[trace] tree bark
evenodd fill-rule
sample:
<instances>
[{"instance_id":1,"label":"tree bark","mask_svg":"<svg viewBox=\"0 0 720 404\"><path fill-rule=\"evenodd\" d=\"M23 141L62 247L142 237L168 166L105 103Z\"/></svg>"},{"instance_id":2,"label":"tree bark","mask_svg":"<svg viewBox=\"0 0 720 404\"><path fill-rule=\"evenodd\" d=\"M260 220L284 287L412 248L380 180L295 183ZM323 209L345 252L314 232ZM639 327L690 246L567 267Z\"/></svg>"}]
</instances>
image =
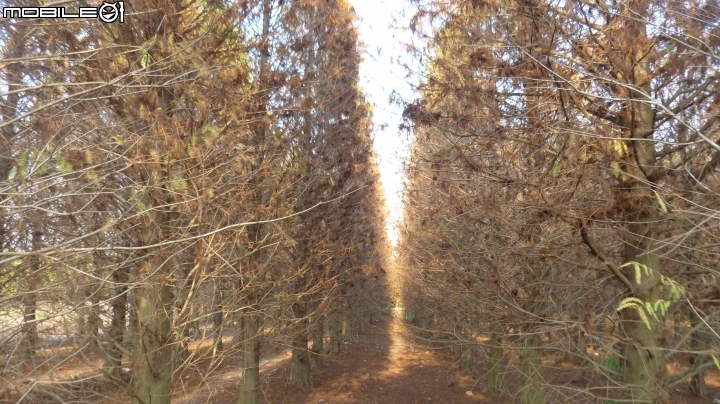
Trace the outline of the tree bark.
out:
<instances>
[{"instance_id":1,"label":"tree bark","mask_svg":"<svg viewBox=\"0 0 720 404\"><path fill-rule=\"evenodd\" d=\"M658 313L658 320L648 314L646 317L651 327L648 327L635 309L625 309L620 312L620 327L629 341L623 345L624 364L623 368L625 381L630 385L630 393L634 402L655 402L662 393L662 389L665 373L665 355L663 351L664 341L664 324L663 319ZM653 252L656 246L657 225L652 222L637 222L629 225L628 229L631 234L640 235L629 241L626 245L625 258L627 262L633 261L644 265L653 271L648 275L644 273L635 296L644 302L655 302L663 297L659 278L660 258L658 254Z\"/></svg>"},{"instance_id":2,"label":"tree bark","mask_svg":"<svg viewBox=\"0 0 720 404\"><path fill-rule=\"evenodd\" d=\"M354 342L357 338L359 333L358 320L358 315L356 307L352 303L348 302L344 305L345 307L343 318L344 322L344 342Z\"/></svg>"},{"instance_id":3,"label":"tree bark","mask_svg":"<svg viewBox=\"0 0 720 404\"><path fill-rule=\"evenodd\" d=\"M691 338L692 350L697 351L702 351L708 348L708 334L705 329L704 325L699 327L699 321L695 315L691 313L691 315L694 320L690 322L693 328L698 327L696 331L694 331ZM691 390L695 396L703 398L707 397L707 390L705 380L706 370L700 370L697 374L693 375L690 381ZM703 365L703 361L708 355L694 354L690 356L690 362L692 370L697 369Z\"/></svg>"},{"instance_id":4,"label":"tree bark","mask_svg":"<svg viewBox=\"0 0 720 404\"><path fill-rule=\"evenodd\" d=\"M628 101L619 116L619 126L628 149L624 161L629 178L620 184L621 195L629 201L634 201L632 211L626 215L624 261L636 262L648 268L649 272L642 270L631 291L634 296L644 302L652 304L663 297L663 285L659 282L662 265L658 242L660 217L656 199L647 176L655 167L655 147L652 141L655 123L655 113L650 105L644 101L644 94L651 94L650 83L651 71L643 48L648 42L645 21L636 17L648 15L647 2L629 2L628 7L624 46L625 74L632 85L643 90L629 92L629 98L634 100ZM640 317L637 309L625 309L620 312L620 325L628 341L623 347L624 365L624 379L630 386L631 396L634 402L655 402L662 394L665 373L664 334L664 320L658 313L658 319L648 313L649 328Z\"/></svg>"},{"instance_id":5,"label":"tree bark","mask_svg":"<svg viewBox=\"0 0 720 404\"><path fill-rule=\"evenodd\" d=\"M259 396L260 378L259 370L260 366L260 337L259 333L260 325L260 319L256 305L251 305L241 318L241 323L243 342L244 371L241 383L240 392L238 404L259 404L260 400Z\"/></svg>"},{"instance_id":6,"label":"tree bark","mask_svg":"<svg viewBox=\"0 0 720 404\"><path fill-rule=\"evenodd\" d=\"M172 322L172 283L161 276L163 272L154 266L156 262L164 262L148 257L140 272L141 276L147 277L143 283L138 289L138 296L137 313L139 334L137 339L134 365L135 369L134 384L132 391L132 404L171 404L171 381L173 373Z\"/></svg>"},{"instance_id":7,"label":"tree bark","mask_svg":"<svg viewBox=\"0 0 720 404\"><path fill-rule=\"evenodd\" d=\"M96 347L99 346L99 334L102 323L100 316L100 297L97 284L93 283L86 286L86 295L90 305L87 309L88 314L86 322L88 343L92 346Z\"/></svg>"},{"instance_id":8,"label":"tree bark","mask_svg":"<svg viewBox=\"0 0 720 404\"><path fill-rule=\"evenodd\" d=\"M38 337L37 317L36 314L37 308L39 280L33 265L31 264L30 273L27 278L27 290L23 297L23 335L23 358L30 359L36 356Z\"/></svg>"},{"instance_id":9,"label":"tree bark","mask_svg":"<svg viewBox=\"0 0 720 404\"><path fill-rule=\"evenodd\" d=\"M659 208L652 190L646 181L632 180L625 184L624 192L627 197L641 202L635 211L626 216L624 262L637 262L649 270L642 269L638 280L635 275L627 277L634 280L632 294L641 301L652 304L663 297L663 286L660 281L660 273L662 266L658 244ZM625 381L629 384L632 398L635 402L654 402L662 394L665 372L665 356L662 350L664 343L664 319L658 313L658 319L648 313L649 328L640 317L637 309L625 309L620 312L620 326L629 341L623 348ZM652 142L637 140L639 134L651 134L654 126L654 113L649 105L641 102L631 102L629 108L622 115L623 137L631 140L631 151L627 159L627 169L630 177L643 178L652 168L654 147ZM647 65L639 62L639 68Z\"/></svg>"},{"instance_id":10,"label":"tree bark","mask_svg":"<svg viewBox=\"0 0 720 404\"><path fill-rule=\"evenodd\" d=\"M299 301L293 304L293 312L296 322L294 326L292 345L292 356L290 380L290 385L303 387L311 385L310 364L310 360L308 348L308 322L306 316L305 304Z\"/></svg>"},{"instance_id":11,"label":"tree bark","mask_svg":"<svg viewBox=\"0 0 720 404\"><path fill-rule=\"evenodd\" d=\"M322 364L322 355L324 340L324 315L317 315L313 320L310 327L310 331L312 340L312 346L310 351L311 367L317 367Z\"/></svg>"},{"instance_id":12,"label":"tree bark","mask_svg":"<svg viewBox=\"0 0 720 404\"><path fill-rule=\"evenodd\" d=\"M108 345L105 353L106 357L103 367L103 371L106 376L113 380L119 380L122 376L122 368L121 368L123 353L124 334L126 329L127 305L127 274L125 269L118 269L112 275L113 282L116 282L115 289L115 295L112 300L112 317L110 327L108 331Z\"/></svg>"},{"instance_id":13,"label":"tree bark","mask_svg":"<svg viewBox=\"0 0 720 404\"><path fill-rule=\"evenodd\" d=\"M342 342L342 312L336 307L336 311L330 314L328 321L328 325L330 337L328 349L328 352L332 354L338 354L341 352Z\"/></svg>"},{"instance_id":14,"label":"tree bark","mask_svg":"<svg viewBox=\"0 0 720 404\"><path fill-rule=\"evenodd\" d=\"M241 316L241 327L244 361L244 370L238 400L239 404L256 404L260 402L259 396L260 378L260 326L261 322L257 291L249 291L245 299L245 309ZM259 45L260 59L260 65L258 75L257 109L253 112L258 115L258 123L253 127L254 137L253 142L255 146L262 149L266 142L266 133L268 129L265 119L269 102L270 82L270 22L272 14L272 4L270 0L262 0L262 37ZM260 245L263 239L263 224L255 224L247 227L251 252L248 265L251 271L258 271ZM253 180L255 187L254 205L266 207L268 197L261 186L263 178L256 176ZM261 166L262 156L253 165L253 171L258 172ZM256 281L261 282L262 274L256 274ZM241 290L246 287L241 279Z\"/></svg>"},{"instance_id":15,"label":"tree bark","mask_svg":"<svg viewBox=\"0 0 720 404\"><path fill-rule=\"evenodd\" d=\"M459 363L460 371L465 373L470 374L474 373L474 359L472 353L472 345L465 343L460 343L457 351L459 358Z\"/></svg>"},{"instance_id":16,"label":"tree bark","mask_svg":"<svg viewBox=\"0 0 720 404\"><path fill-rule=\"evenodd\" d=\"M541 372L541 359L538 347L539 342L536 335L530 335L525 337L524 348L522 363L523 378L524 380L522 389L519 400L519 404L543 404L547 401L545 393L542 389L543 378Z\"/></svg>"},{"instance_id":17,"label":"tree bark","mask_svg":"<svg viewBox=\"0 0 720 404\"><path fill-rule=\"evenodd\" d=\"M29 258L29 267L27 277L27 291L23 296L23 329L24 333L23 342L23 358L28 359L35 358L37 351L37 345L39 340L37 318L38 291L40 288L41 279L40 272L40 258L34 255ZM33 232L33 250L38 250L42 232L38 230Z\"/></svg>"},{"instance_id":18,"label":"tree bark","mask_svg":"<svg viewBox=\"0 0 720 404\"><path fill-rule=\"evenodd\" d=\"M498 393L504 391L505 385L504 377L506 372L504 360L504 353L502 345L502 339L499 335L491 336L490 357L490 364L491 366L487 377L486 388L488 391Z\"/></svg>"}]
</instances>

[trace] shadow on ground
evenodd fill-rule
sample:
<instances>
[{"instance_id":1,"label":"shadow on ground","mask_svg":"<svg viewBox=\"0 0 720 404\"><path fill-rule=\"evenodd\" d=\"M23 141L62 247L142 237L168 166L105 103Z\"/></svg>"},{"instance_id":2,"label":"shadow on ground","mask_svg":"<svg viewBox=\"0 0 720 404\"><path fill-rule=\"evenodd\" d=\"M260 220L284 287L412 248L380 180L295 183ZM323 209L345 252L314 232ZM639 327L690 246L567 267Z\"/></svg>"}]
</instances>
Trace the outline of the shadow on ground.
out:
<instances>
[{"instance_id":1,"label":"shadow on ground","mask_svg":"<svg viewBox=\"0 0 720 404\"><path fill-rule=\"evenodd\" d=\"M344 351L336 355L325 355L322 366L313 370L313 388L296 388L288 385L289 363L287 359L277 364L277 367L263 369L265 376L262 395L264 403L273 404L313 403L340 404L363 403L495 403L498 399L482 394L479 387L473 388L477 381L459 374L455 360L444 350L436 350L411 338L401 319L394 315L387 315L378 322L368 327L356 342L344 345ZM219 403L235 403L237 398L235 391L239 384L234 384L231 391L220 389L206 402Z\"/></svg>"}]
</instances>

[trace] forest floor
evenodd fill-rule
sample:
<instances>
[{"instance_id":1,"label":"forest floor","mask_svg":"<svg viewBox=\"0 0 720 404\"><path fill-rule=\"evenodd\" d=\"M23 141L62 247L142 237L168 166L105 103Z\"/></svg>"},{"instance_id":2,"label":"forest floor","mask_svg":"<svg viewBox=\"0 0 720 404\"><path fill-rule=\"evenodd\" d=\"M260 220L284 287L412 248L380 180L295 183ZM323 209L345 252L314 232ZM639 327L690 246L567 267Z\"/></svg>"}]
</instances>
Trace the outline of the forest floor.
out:
<instances>
[{"instance_id":1,"label":"forest floor","mask_svg":"<svg viewBox=\"0 0 720 404\"><path fill-rule=\"evenodd\" d=\"M475 403L516 403L518 398L510 394L499 396L483 392L486 369L478 368L475 376L460 373L457 361L449 351L430 344L414 336L398 310L389 315L384 315L364 331L355 342L344 344L341 354L323 356L323 364L312 371L313 387L299 388L289 386L290 362L289 351L261 359L261 402L265 404L366 404ZM130 402L126 390L118 386L111 387L104 383L99 371L102 366L102 357L95 355L62 358L58 348L46 351L54 354L45 367L48 375L38 382L22 381L0 371L0 403L47 403L68 402L113 404ZM194 365L179 370L174 383L172 404L236 404L242 373L240 355L227 353L221 363L213 362L210 357L196 361ZM687 384L677 386L671 390L670 402L674 404L714 404L713 398L720 395L720 371L711 371L706 377L709 398L693 397ZM592 383L579 372L553 365L554 371L545 372L552 384L569 386ZM672 373L681 372L688 367L674 361L667 368ZM190 346L191 351L204 352L201 341ZM560 400L548 397L548 404L577 401L572 399ZM509 390L517 391L517 381L508 380ZM20 389L2 386L9 383ZM19 395L12 392L31 391ZM24 369L17 369L19 375Z\"/></svg>"},{"instance_id":2,"label":"forest floor","mask_svg":"<svg viewBox=\"0 0 720 404\"><path fill-rule=\"evenodd\" d=\"M290 371L290 359L286 356L281 356L262 364L261 371L264 376L261 395L263 403L274 404L343 404L440 403L444 404L463 403L497 403L502 401L498 398L481 392L482 384L476 379L460 374L456 361L447 350L431 346L413 337L400 317L398 311L391 316L385 316L378 322L369 326L355 342L343 345L344 351L336 355L325 355L321 366L312 370L313 387L303 388L290 387L287 383ZM225 403L235 403L237 399L237 388L241 374L225 378L223 382L213 384L212 392L184 400L178 400L176 404Z\"/></svg>"},{"instance_id":3,"label":"forest floor","mask_svg":"<svg viewBox=\"0 0 720 404\"><path fill-rule=\"evenodd\" d=\"M261 399L263 404L402 404L440 403L444 404L465 403L516 403L518 398L511 395L494 395L483 391L486 369L478 368L476 375L472 376L460 372L457 359L446 349L440 348L415 337L403 319L403 313L396 311L368 327L355 342L344 345L342 353L335 355L324 355L322 366L312 370L313 387L299 388L289 386L290 364L289 353L261 361L262 387ZM242 375L241 371L228 371L208 388L196 390L192 396L173 400L173 404L236 403L238 386ZM713 398L720 393L720 373L712 370L706 377L708 398L700 398L692 395L687 384L672 388L670 402L676 404L716 404ZM564 371L556 368L556 372L548 372L547 376L555 383L570 384L584 378L577 372ZM686 365L670 362L668 370L674 373L687 369ZM548 404L571 402L575 400L561 401L548 397Z\"/></svg>"}]
</instances>

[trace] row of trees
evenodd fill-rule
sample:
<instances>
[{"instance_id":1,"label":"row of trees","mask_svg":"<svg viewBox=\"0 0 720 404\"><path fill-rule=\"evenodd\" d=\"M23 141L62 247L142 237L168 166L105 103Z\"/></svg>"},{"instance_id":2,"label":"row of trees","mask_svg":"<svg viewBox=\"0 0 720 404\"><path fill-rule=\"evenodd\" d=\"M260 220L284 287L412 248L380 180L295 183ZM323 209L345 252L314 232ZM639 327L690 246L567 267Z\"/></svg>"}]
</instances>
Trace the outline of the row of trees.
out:
<instances>
[{"instance_id":1,"label":"row of trees","mask_svg":"<svg viewBox=\"0 0 720 404\"><path fill-rule=\"evenodd\" d=\"M125 23L104 24L93 20L38 20L4 19L0 22L2 52L0 124L0 287L2 366L6 386L0 394L20 399L71 395L68 383L50 384L66 361L100 355L104 378L126 389L134 404L168 403L179 381L173 375L204 363L209 379L222 361L239 352L245 369L239 392L239 403L258 403L260 354L292 346L292 385L310 385L310 365L317 362L327 336L330 351L338 352L343 339L354 338L383 298L383 267L387 258L381 191L371 145L369 107L357 85L360 58L354 12L344 0L214 2L205 0L142 0L125 3ZM211 338L209 350L195 349L194 340Z\"/></svg>"},{"instance_id":2,"label":"row of trees","mask_svg":"<svg viewBox=\"0 0 720 404\"><path fill-rule=\"evenodd\" d=\"M682 392L688 379L695 395L705 395L704 374L717 364L720 328L718 269L719 248L720 162L720 9L717 2L644 0L547 2L541 0L495 1L421 1L411 26L419 37L429 39L430 47L415 51L427 61L420 99L407 107L404 115L414 128L415 139L409 163L400 259L403 268L404 304L416 324L435 338L452 345L464 370L471 371L482 360L488 389L518 394L521 403L568 402L612 402L655 403ZM668 372L669 362L681 362L680 371Z\"/></svg>"}]
</instances>

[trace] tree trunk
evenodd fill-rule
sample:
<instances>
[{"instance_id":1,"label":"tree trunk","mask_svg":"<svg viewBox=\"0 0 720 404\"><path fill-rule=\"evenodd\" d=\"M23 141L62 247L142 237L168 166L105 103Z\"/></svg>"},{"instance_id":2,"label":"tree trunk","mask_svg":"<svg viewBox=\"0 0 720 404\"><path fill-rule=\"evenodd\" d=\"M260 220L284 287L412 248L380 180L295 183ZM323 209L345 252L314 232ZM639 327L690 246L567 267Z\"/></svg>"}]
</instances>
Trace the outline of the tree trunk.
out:
<instances>
[{"instance_id":1,"label":"tree trunk","mask_svg":"<svg viewBox=\"0 0 720 404\"><path fill-rule=\"evenodd\" d=\"M311 367L319 367L322 363L322 358L321 354L323 349L324 339L324 315L317 315L311 323L310 330L312 341L312 346L310 351Z\"/></svg>"},{"instance_id":2,"label":"tree trunk","mask_svg":"<svg viewBox=\"0 0 720 404\"><path fill-rule=\"evenodd\" d=\"M87 309L88 314L86 322L87 330L87 340L90 345L95 347L99 346L99 334L102 323L100 316L100 296L97 284L92 283L86 287L86 295L89 301L90 305Z\"/></svg>"},{"instance_id":3,"label":"tree trunk","mask_svg":"<svg viewBox=\"0 0 720 404\"><path fill-rule=\"evenodd\" d=\"M311 386L310 367L310 360L308 348L308 324L306 316L306 311L303 302L296 302L293 306L293 311L296 321L294 328L292 344L292 354L291 371L289 383L293 386Z\"/></svg>"},{"instance_id":4,"label":"tree trunk","mask_svg":"<svg viewBox=\"0 0 720 404\"><path fill-rule=\"evenodd\" d=\"M459 365L460 371L465 373L470 374L474 373L474 360L472 352L472 344L462 343L458 347Z\"/></svg>"},{"instance_id":5,"label":"tree trunk","mask_svg":"<svg viewBox=\"0 0 720 404\"><path fill-rule=\"evenodd\" d=\"M625 245L624 262L636 262L645 266L650 271L641 270L640 276L629 276L634 282L632 294L643 302L653 304L664 296L660 276L662 268L658 242L659 210L656 196L646 175L655 169L655 144L652 140L655 127L655 111L645 100L645 94L651 94L650 82L651 72L644 48L648 43L646 23L639 16L648 16L648 2L628 2L627 21L623 33L626 41L623 45L624 58L627 64L625 73L631 84L643 90L629 93L634 100L626 102L620 115L619 126L627 148L624 158L625 168L629 178L620 186L625 198L635 201L631 212L625 216ZM620 312L620 324L629 342L623 346L625 382L629 384L631 396L634 402L654 403L662 393L665 373L664 330L664 320L658 313L658 319L648 313L649 328L640 317L638 309L629 308Z\"/></svg>"},{"instance_id":6,"label":"tree trunk","mask_svg":"<svg viewBox=\"0 0 720 404\"><path fill-rule=\"evenodd\" d=\"M357 328L358 334L361 334L365 332L368 322L371 322L372 317L369 308L365 303L356 308ZM362 301L364 300L359 300Z\"/></svg>"},{"instance_id":7,"label":"tree trunk","mask_svg":"<svg viewBox=\"0 0 720 404\"><path fill-rule=\"evenodd\" d=\"M260 318L258 314L257 308L253 305L242 315L241 320L244 365L244 370L240 389L239 404L260 404L259 394L260 380L259 370L260 358L260 337L259 333L260 325Z\"/></svg>"},{"instance_id":8,"label":"tree trunk","mask_svg":"<svg viewBox=\"0 0 720 404\"><path fill-rule=\"evenodd\" d=\"M648 329L635 310L623 310L621 317L621 325L626 337L633 342L625 344L623 348L624 364L624 379L630 386L631 396L634 402L643 403L654 403L659 395L661 395L665 368L664 354L661 343L663 330L661 322L655 321L650 317L650 329ZM647 302L651 299L641 299Z\"/></svg>"},{"instance_id":9,"label":"tree trunk","mask_svg":"<svg viewBox=\"0 0 720 404\"><path fill-rule=\"evenodd\" d=\"M506 372L504 360L504 354L502 344L502 338L498 335L491 337L490 356L490 364L491 366L487 376L486 389L491 392L498 393L504 391L505 385L505 381L504 377Z\"/></svg>"},{"instance_id":10,"label":"tree trunk","mask_svg":"<svg viewBox=\"0 0 720 404\"><path fill-rule=\"evenodd\" d=\"M339 309L330 315L328 325L330 337L328 349L328 353L334 354L338 354L341 352L342 340L342 313Z\"/></svg>"},{"instance_id":11,"label":"tree trunk","mask_svg":"<svg viewBox=\"0 0 720 404\"><path fill-rule=\"evenodd\" d=\"M545 392L542 389L543 378L541 372L541 358L538 346L538 339L536 335L525 336L524 349L522 363L523 380L523 385L519 400L519 404L545 404L546 400Z\"/></svg>"},{"instance_id":12,"label":"tree trunk","mask_svg":"<svg viewBox=\"0 0 720 404\"><path fill-rule=\"evenodd\" d=\"M357 308L349 302L345 304L345 309L343 318L344 320L344 342L354 342L357 338L359 334L358 319L358 315Z\"/></svg>"},{"instance_id":13,"label":"tree trunk","mask_svg":"<svg viewBox=\"0 0 720 404\"><path fill-rule=\"evenodd\" d=\"M31 256L29 260L29 268L27 278L27 291L23 296L23 329L24 333L23 342L23 358L28 359L35 358L39 338L36 311L37 313L38 293L40 286L41 279L40 272L40 264L39 257L35 256ZM33 234L33 250L38 249L42 232L36 230Z\"/></svg>"},{"instance_id":14,"label":"tree trunk","mask_svg":"<svg viewBox=\"0 0 720 404\"><path fill-rule=\"evenodd\" d=\"M260 402L259 396L260 378L260 312L258 305L257 292L251 292L245 299L247 309L241 315L241 328L244 357L244 369L238 402L242 404L256 404ZM269 93L270 67L269 60L271 53L269 36L272 11L272 4L270 0L262 0L262 34L259 48L260 58L260 65L258 73L258 82L261 92L257 94L257 109L253 111L258 117L257 122L252 129L254 136L253 142L255 146L261 149L266 142L268 127L265 118L269 101ZM249 259L248 268L252 271L258 270L259 249L263 239L263 224L255 224L247 227L249 237L251 253ZM268 201L268 195L263 192L263 187L259 186L262 182L262 177L256 176L252 178L255 185L255 197L253 202L257 206L266 206ZM253 171L259 170L262 162L258 160L253 166ZM248 285L241 284L241 289ZM261 278L255 280L261 282Z\"/></svg>"},{"instance_id":15,"label":"tree trunk","mask_svg":"<svg viewBox=\"0 0 720 404\"><path fill-rule=\"evenodd\" d=\"M629 384L631 396L634 402L653 403L661 396L665 373L664 334L664 320L658 312L658 320L649 314L645 316L649 324L649 328L640 316L638 309L625 309L620 312L620 326L629 342L623 345L624 367L624 381ZM645 302L653 303L662 298L662 285L659 278L660 260L659 254L655 253L657 228L656 222L644 222L639 219L627 226L630 234L643 236L633 236L626 245L625 258L626 262L637 262L652 270L648 275L643 269L641 280L634 296Z\"/></svg>"},{"instance_id":16,"label":"tree trunk","mask_svg":"<svg viewBox=\"0 0 720 404\"><path fill-rule=\"evenodd\" d=\"M34 358L36 354L38 340L37 319L36 315L37 307L38 294L37 290L39 285L38 276L32 267L27 278L27 290L23 297L23 335L23 357L26 359Z\"/></svg>"},{"instance_id":17,"label":"tree trunk","mask_svg":"<svg viewBox=\"0 0 720 404\"><path fill-rule=\"evenodd\" d=\"M135 369L134 382L132 393L132 404L171 404L171 381L173 373L172 316L173 309L172 302L172 284L161 276L162 271L154 266L154 261L163 262L149 257L143 265L141 274L148 277L138 289L137 301L138 335L137 339L134 365Z\"/></svg>"},{"instance_id":18,"label":"tree trunk","mask_svg":"<svg viewBox=\"0 0 720 404\"><path fill-rule=\"evenodd\" d=\"M138 306L138 295L137 290L138 289L129 291L127 295L128 301L128 307L127 311L128 319L128 335L132 335L134 336L139 334L139 325L137 308ZM127 343L130 344L131 342Z\"/></svg>"},{"instance_id":19,"label":"tree trunk","mask_svg":"<svg viewBox=\"0 0 720 404\"><path fill-rule=\"evenodd\" d=\"M110 327L108 331L108 345L106 351L106 358L103 367L103 371L106 376L113 380L119 380L122 376L122 365L124 335L126 326L127 308L127 275L124 269L118 269L112 274L113 279L116 283L115 290L116 295L112 298L112 317Z\"/></svg>"},{"instance_id":20,"label":"tree trunk","mask_svg":"<svg viewBox=\"0 0 720 404\"><path fill-rule=\"evenodd\" d=\"M712 346L712 340L711 336L703 322L700 321L695 313L691 313L691 327L696 330L693 331L690 342L692 351L698 352L705 351ZM695 396L703 398L707 397L707 390L705 380L706 370L701 370L690 378L690 386L691 390ZM705 354L696 353L691 355L690 360L691 369L694 371L703 365L704 360L709 356Z\"/></svg>"}]
</instances>

